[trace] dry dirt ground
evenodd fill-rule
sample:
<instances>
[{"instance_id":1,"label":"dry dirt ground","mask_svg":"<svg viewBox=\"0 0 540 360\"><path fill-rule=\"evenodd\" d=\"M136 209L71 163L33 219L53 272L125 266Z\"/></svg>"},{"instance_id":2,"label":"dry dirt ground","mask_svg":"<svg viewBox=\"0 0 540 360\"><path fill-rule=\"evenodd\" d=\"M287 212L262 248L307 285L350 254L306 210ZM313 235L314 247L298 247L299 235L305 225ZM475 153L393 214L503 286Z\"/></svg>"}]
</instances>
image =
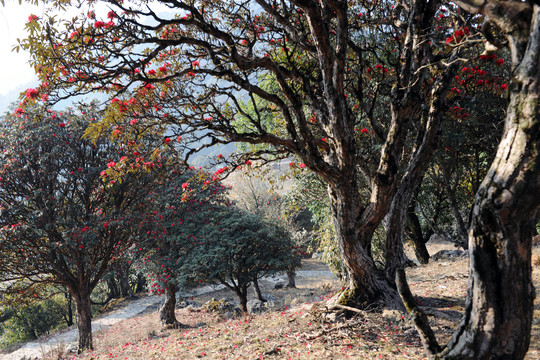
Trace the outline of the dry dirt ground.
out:
<instances>
[{"instance_id":1,"label":"dry dirt ground","mask_svg":"<svg viewBox=\"0 0 540 360\"><path fill-rule=\"evenodd\" d=\"M339 281L328 277L317 276L308 278L298 278L297 289L274 289L275 283L261 282L263 293L274 299L275 308L258 315L230 317L204 308L200 306L212 298L219 299L226 297L234 300L234 296L228 289L192 298L197 306L177 310L177 319L187 327L176 329L161 329L155 309L137 317L123 321L94 335L95 350L78 356L63 354L61 347L48 355L49 359L135 359L139 360L162 359L345 359L422 359L426 357L417 334L407 317L397 313L373 311L365 311L350 320L338 319L330 322L331 313L320 314L321 303L340 287ZM445 260L434 261L427 265L407 269L407 275L411 289L419 304L426 310L439 342L443 344L449 340L460 319L463 309L467 286L468 261L465 257ZM530 349L526 359L540 359L540 246L533 250L533 276L537 293ZM324 271L328 269L319 260L304 260L302 270ZM448 243L428 244L431 255L442 249L453 249Z\"/></svg>"}]
</instances>

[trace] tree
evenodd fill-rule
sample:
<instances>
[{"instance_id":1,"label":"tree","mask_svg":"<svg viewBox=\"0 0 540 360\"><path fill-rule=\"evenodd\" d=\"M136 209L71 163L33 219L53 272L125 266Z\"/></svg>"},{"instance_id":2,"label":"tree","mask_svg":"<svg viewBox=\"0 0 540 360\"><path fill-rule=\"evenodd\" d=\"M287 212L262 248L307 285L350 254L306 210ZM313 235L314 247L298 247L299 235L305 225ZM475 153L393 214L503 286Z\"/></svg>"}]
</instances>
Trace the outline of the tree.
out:
<instances>
[{"instance_id":1,"label":"tree","mask_svg":"<svg viewBox=\"0 0 540 360\"><path fill-rule=\"evenodd\" d=\"M214 214L208 224L201 226L197 236L200 241L185 258L183 263L184 269L183 273L194 278L190 281L209 281L216 280L236 293L239 299L242 311L247 312L247 290L251 283L263 277L295 269L300 263L300 255L295 250L290 234L285 227L274 221L256 216L232 206L222 208L220 212Z\"/></svg>"},{"instance_id":2,"label":"tree","mask_svg":"<svg viewBox=\"0 0 540 360\"><path fill-rule=\"evenodd\" d=\"M391 277L377 271L371 252L371 237L386 214L401 183L404 201L416 186L435 145L442 104L456 65L446 67L441 61L446 53L451 58L458 46L444 44L444 32L434 30L438 22L445 30L450 21L437 16L439 1L416 0L397 5L381 2L295 0L288 2L257 0L247 6L244 1L160 1L169 12L162 16L153 5L143 1L127 4L112 0L105 1L111 8L106 20L93 10L78 19L60 22L55 18L32 18L28 25L29 37L20 44L32 53L34 65L43 82L36 92L54 102L67 97L101 91L110 95L110 116L102 122L127 139L135 139L151 127L166 127L185 141L207 138L208 142L189 147L185 153L189 156L199 148L219 143L241 142L266 145L230 159L234 166L252 160L272 161L295 155L305 167L319 175L327 183L335 229L342 259L349 276L347 287L335 301L363 306L381 300L389 306L401 306ZM404 260L400 238L389 238L388 273L392 273ZM360 173L369 179L370 195L361 198L358 183ZM410 137L419 139L413 152L406 146ZM278 86L265 88L262 81L269 78ZM242 116L248 119L247 125L237 126ZM403 182L402 171L412 175ZM61 1L43 0L57 6ZM255 110L251 116L246 106Z\"/></svg>"},{"instance_id":3,"label":"tree","mask_svg":"<svg viewBox=\"0 0 540 360\"><path fill-rule=\"evenodd\" d=\"M467 1L456 1L464 10L485 16L487 21L484 27L491 46L509 46L512 60L512 78L509 105L506 114L504 131L494 159L476 195L469 228L470 278L466 307L463 320L448 345L443 350L438 344L427 324L417 312L405 285L403 271L398 272L400 290L424 338L426 348L435 358L448 359L523 359L529 346L533 309L534 289L531 277L531 247L540 201L540 169L539 165L540 125L540 5L536 2L524 2L487 0L483 2Z\"/></svg>"},{"instance_id":4,"label":"tree","mask_svg":"<svg viewBox=\"0 0 540 360\"><path fill-rule=\"evenodd\" d=\"M0 273L3 291L33 297L42 285L51 284L65 286L73 296L76 306L79 335L79 351L92 348L90 295L110 265L134 239L134 230L137 226L137 210L142 206L143 194L151 182L144 174L134 174L123 182L110 182L102 180L101 173L122 151L107 140L102 139L94 143L82 138L83 132L99 116L94 107L88 105L78 111L69 109L61 112L44 111L34 108L27 109L21 114L8 116L1 122L0 135L2 139L0 159Z\"/></svg>"},{"instance_id":5,"label":"tree","mask_svg":"<svg viewBox=\"0 0 540 360\"><path fill-rule=\"evenodd\" d=\"M198 238L199 231L219 209L229 203L225 196L227 188L218 181L209 181L209 175L200 170L190 169L186 170L179 166L169 165L167 169L157 180L156 188L148 194L148 214L140 229L142 233L141 239L134 248L136 256L142 260L143 268L147 274L152 277L151 292L158 294L165 294L165 300L163 305L160 309L160 320L163 325L169 327L177 327L182 325L177 321L175 314L176 293L180 287L192 286L200 284L199 279L194 280L188 274L198 271L196 267L192 268L186 268L188 254L194 255L205 250L201 247Z\"/></svg>"}]
</instances>

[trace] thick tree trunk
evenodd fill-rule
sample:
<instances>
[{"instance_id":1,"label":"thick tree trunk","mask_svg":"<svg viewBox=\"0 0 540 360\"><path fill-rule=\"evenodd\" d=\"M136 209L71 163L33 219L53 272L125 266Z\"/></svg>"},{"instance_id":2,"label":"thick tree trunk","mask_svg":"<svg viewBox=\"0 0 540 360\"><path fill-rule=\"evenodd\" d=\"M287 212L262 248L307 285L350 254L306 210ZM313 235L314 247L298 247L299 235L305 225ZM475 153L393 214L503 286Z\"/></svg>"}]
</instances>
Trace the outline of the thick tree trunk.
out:
<instances>
[{"instance_id":1,"label":"thick tree trunk","mask_svg":"<svg viewBox=\"0 0 540 360\"><path fill-rule=\"evenodd\" d=\"M78 353L81 353L86 350L93 350L92 326L91 323L91 305L90 292L91 292L85 284L81 284L77 290L72 295L76 305L78 334Z\"/></svg>"},{"instance_id":2,"label":"thick tree trunk","mask_svg":"<svg viewBox=\"0 0 540 360\"><path fill-rule=\"evenodd\" d=\"M336 190L329 188L329 192L331 199L331 206L335 229L343 263L348 273L348 283L344 290L337 294L330 302L348 306L364 308L375 303L381 303L390 308L402 308L397 291L385 277L383 272L376 268L375 263L370 255L371 240L374 229L372 224L363 228L358 222L361 210L360 202L355 178L348 178L349 182L341 184ZM384 212L385 208L379 208L379 211ZM380 214L380 219L384 218L384 214Z\"/></svg>"},{"instance_id":3,"label":"thick tree trunk","mask_svg":"<svg viewBox=\"0 0 540 360\"><path fill-rule=\"evenodd\" d=\"M175 284L168 281L165 293L165 300L159 312L160 320L162 326L167 327L178 327L179 323L176 318L175 314L176 298L176 294L177 288Z\"/></svg>"},{"instance_id":4,"label":"thick tree trunk","mask_svg":"<svg viewBox=\"0 0 540 360\"><path fill-rule=\"evenodd\" d=\"M263 298L261 290L260 290L257 278L256 278L251 282L253 282L254 288L255 293L258 299L263 302L266 302L267 300Z\"/></svg>"},{"instance_id":5,"label":"thick tree trunk","mask_svg":"<svg viewBox=\"0 0 540 360\"><path fill-rule=\"evenodd\" d=\"M540 6L521 2L498 2L489 0L484 3L457 1L467 10L481 12L507 32L515 70L503 136L492 164L477 193L471 215L469 235L470 265L470 279L466 308L462 322L444 351L433 356L438 359L523 359L529 346L535 292L531 277L531 247L540 199ZM509 11L515 12L511 17L504 16Z\"/></svg>"},{"instance_id":6,"label":"thick tree trunk","mask_svg":"<svg viewBox=\"0 0 540 360\"><path fill-rule=\"evenodd\" d=\"M528 46L516 71L507 116L504 134L491 167L477 194L471 217L471 227L469 233L469 248L471 255L469 294L464 320L443 355L444 359L522 359L528 351L535 293L531 278L531 249L540 197L540 6L535 5Z\"/></svg>"}]
</instances>

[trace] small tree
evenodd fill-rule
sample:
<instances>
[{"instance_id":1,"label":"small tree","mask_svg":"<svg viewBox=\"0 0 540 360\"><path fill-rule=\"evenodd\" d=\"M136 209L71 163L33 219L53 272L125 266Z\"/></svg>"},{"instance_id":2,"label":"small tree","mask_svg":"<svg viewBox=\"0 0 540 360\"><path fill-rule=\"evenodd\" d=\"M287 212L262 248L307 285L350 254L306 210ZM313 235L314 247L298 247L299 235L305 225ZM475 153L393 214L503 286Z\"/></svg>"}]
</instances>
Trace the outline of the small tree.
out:
<instances>
[{"instance_id":1,"label":"small tree","mask_svg":"<svg viewBox=\"0 0 540 360\"><path fill-rule=\"evenodd\" d=\"M240 301L240 306L243 311L247 311L247 290L253 280L257 280L265 276L287 271L296 268L300 263L299 254L295 253L293 243L286 228L273 221L250 214L231 206L223 208L221 212L215 214L207 226L201 227L199 233L200 239L199 246L193 248L184 265L184 274L195 277L191 281L207 281L216 280L236 293Z\"/></svg>"},{"instance_id":2,"label":"small tree","mask_svg":"<svg viewBox=\"0 0 540 360\"><path fill-rule=\"evenodd\" d=\"M136 253L143 262L145 271L152 277L151 291L158 294L165 294L166 298L160 310L160 321L165 326L180 326L175 316L176 292L180 286L193 285L193 281L187 278L182 271L187 271L184 265L187 253L200 251L197 235L200 227L204 226L218 207L228 203L225 197L226 187L218 182L208 180L208 174L192 169L185 171L180 168L172 166L164 174L155 190L149 194L147 211L150 213L141 229L143 239L135 248Z\"/></svg>"},{"instance_id":3,"label":"small tree","mask_svg":"<svg viewBox=\"0 0 540 360\"><path fill-rule=\"evenodd\" d=\"M121 155L120 149L104 139L93 143L81 137L85 130L98 116L94 108L88 106L84 111L46 112L30 108L26 113L8 116L1 123L0 136L2 140L0 160L0 276L2 291L32 296L40 285L51 283L65 286L73 296L76 306L79 335L79 351L93 348L91 326L90 295L114 259L119 256L134 238L132 233L138 222L136 212L142 205L143 195L151 179L134 172L130 178L122 182L104 182L100 175L112 160Z\"/></svg>"}]
</instances>

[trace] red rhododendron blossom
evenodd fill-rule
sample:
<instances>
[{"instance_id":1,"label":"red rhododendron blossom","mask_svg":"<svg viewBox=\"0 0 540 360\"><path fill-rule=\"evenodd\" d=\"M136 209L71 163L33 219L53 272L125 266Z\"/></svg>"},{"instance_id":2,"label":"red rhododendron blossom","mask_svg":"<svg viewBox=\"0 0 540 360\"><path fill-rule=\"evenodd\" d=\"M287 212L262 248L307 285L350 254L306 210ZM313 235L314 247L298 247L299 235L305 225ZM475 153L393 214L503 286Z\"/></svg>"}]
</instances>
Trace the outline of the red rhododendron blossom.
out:
<instances>
[{"instance_id":1,"label":"red rhododendron blossom","mask_svg":"<svg viewBox=\"0 0 540 360\"><path fill-rule=\"evenodd\" d=\"M30 88L26 90L26 98L33 99L37 98L39 94L39 92L38 90L33 88Z\"/></svg>"},{"instance_id":2,"label":"red rhododendron blossom","mask_svg":"<svg viewBox=\"0 0 540 360\"><path fill-rule=\"evenodd\" d=\"M110 161L107 166L109 167L107 168L111 168L116 166L116 163L114 161Z\"/></svg>"},{"instance_id":3,"label":"red rhododendron blossom","mask_svg":"<svg viewBox=\"0 0 540 360\"><path fill-rule=\"evenodd\" d=\"M28 17L28 21L31 22L38 19L38 17L36 15L32 14Z\"/></svg>"},{"instance_id":4,"label":"red rhododendron blossom","mask_svg":"<svg viewBox=\"0 0 540 360\"><path fill-rule=\"evenodd\" d=\"M302 164L299 164L299 168L306 168L306 165L304 163L300 163Z\"/></svg>"},{"instance_id":5,"label":"red rhododendron blossom","mask_svg":"<svg viewBox=\"0 0 540 360\"><path fill-rule=\"evenodd\" d=\"M57 125L61 128L65 128L65 123L60 123Z\"/></svg>"},{"instance_id":6,"label":"red rhododendron blossom","mask_svg":"<svg viewBox=\"0 0 540 360\"><path fill-rule=\"evenodd\" d=\"M172 141L171 140L170 138L165 138L164 141L164 143L168 143Z\"/></svg>"},{"instance_id":7,"label":"red rhododendron blossom","mask_svg":"<svg viewBox=\"0 0 540 360\"><path fill-rule=\"evenodd\" d=\"M375 69L381 69L384 67L380 64L377 64L375 67Z\"/></svg>"},{"instance_id":8,"label":"red rhododendron blossom","mask_svg":"<svg viewBox=\"0 0 540 360\"><path fill-rule=\"evenodd\" d=\"M106 26L105 22L101 21L97 21L94 23L94 27L97 28L102 28Z\"/></svg>"},{"instance_id":9,"label":"red rhododendron blossom","mask_svg":"<svg viewBox=\"0 0 540 360\"><path fill-rule=\"evenodd\" d=\"M189 183L183 183L181 186L183 190L184 188L184 190L189 187Z\"/></svg>"},{"instance_id":10,"label":"red rhododendron blossom","mask_svg":"<svg viewBox=\"0 0 540 360\"><path fill-rule=\"evenodd\" d=\"M182 137L181 139L181 136L178 136L177 139L177 141L181 141Z\"/></svg>"},{"instance_id":11,"label":"red rhododendron blossom","mask_svg":"<svg viewBox=\"0 0 540 360\"><path fill-rule=\"evenodd\" d=\"M132 125L136 124L138 120L137 119L133 119L131 120L130 121L130 125Z\"/></svg>"},{"instance_id":12,"label":"red rhododendron blossom","mask_svg":"<svg viewBox=\"0 0 540 360\"><path fill-rule=\"evenodd\" d=\"M157 72L153 69L150 69L148 72L149 75L155 75L156 73Z\"/></svg>"},{"instance_id":13,"label":"red rhododendron blossom","mask_svg":"<svg viewBox=\"0 0 540 360\"><path fill-rule=\"evenodd\" d=\"M508 87L507 83L503 84L499 87L503 90L506 90Z\"/></svg>"},{"instance_id":14,"label":"red rhododendron blossom","mask_svg":"<svg viewBox=\"0 0 540 360\"><path fill-rule=\"evenodd\" d=\"M497 65L503 65L504 63L504 59L497 59L496 61Z\"/></svg>"},{"instance_id":15,"label":"red rhododendron blossom","mask_svg":"<svg viewBox=\"0 0 540 360\"><path fill-rule=\"evenodd\" d=\"M199 62L197 61L193 61L192 64L193 67L198 67L199 66Z\"/></svg>"},{"instance_id":16,"label":"red rhododendron blossom","mask_svg":"<svg viewBox=\"0 0 540 360\"><path fill-rule=\"evenodd\" d=\"M369 130L365 128L363 128L359 131L364 134L370 133L369 132Z\"/></svg>"}]
</instances>

